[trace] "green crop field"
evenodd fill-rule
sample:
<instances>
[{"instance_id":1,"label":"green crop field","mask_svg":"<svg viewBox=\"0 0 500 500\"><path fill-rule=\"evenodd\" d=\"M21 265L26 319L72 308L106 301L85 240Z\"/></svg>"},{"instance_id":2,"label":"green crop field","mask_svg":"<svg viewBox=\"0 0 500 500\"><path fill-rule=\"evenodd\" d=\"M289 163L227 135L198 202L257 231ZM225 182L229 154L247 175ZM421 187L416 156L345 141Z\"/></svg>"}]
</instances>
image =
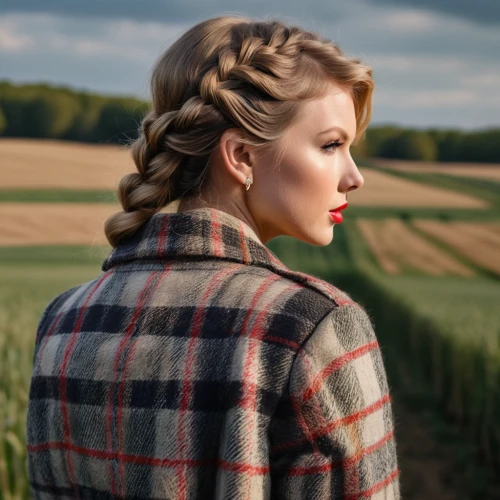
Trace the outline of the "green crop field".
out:
<instances>
[{"instance_id":1,"label":"green crop field","mask_svg":"<svg viewBox=\"0 0 500 500\"><path fill-rule=\"evenodd\" d=\"M5 499L30 498L27 480L27 461L25 431L28 395L33 359L32 359L37 325L44 308L53 297L67 289L97 276L100 272L96 247L91 253L87 248L77 247L17 248L0 249L0 433L0 498Z\"/></svg>"},{"instance_id":2,"label":"green crop field","mask_svg":"<svg viewBox=\"0 0 500 500\"><path fill-rule=\"evenodd\" d=\"M11 188L7 189L0 189L0 202L15 202L19 203L40 202L51 203L55 202L80 203L117 203L118 201L115 192L102 190L82 190L60 189L34 189Z\"/></svg>"}]
</instances>

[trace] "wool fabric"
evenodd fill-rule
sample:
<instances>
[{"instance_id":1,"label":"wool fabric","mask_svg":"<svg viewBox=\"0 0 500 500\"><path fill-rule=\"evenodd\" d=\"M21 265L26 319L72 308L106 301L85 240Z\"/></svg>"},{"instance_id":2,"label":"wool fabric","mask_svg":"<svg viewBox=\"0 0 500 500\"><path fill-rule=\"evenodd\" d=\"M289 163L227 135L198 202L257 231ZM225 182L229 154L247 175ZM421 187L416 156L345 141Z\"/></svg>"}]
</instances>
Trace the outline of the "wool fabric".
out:
<instances>
[{"instance_id":1,"label":"wool fabric","mask_svg":"<svg viewBox=\"0 0 500 500\"><path fill-rule=\"evenodd\" d=\"M390 392L381 351L368 313L350 295L316 276L288 269L260 240L252 228L235 216L214 208L201 208L178 213L157 213L109 253L102 265L100 276L56 295L44 310L37 328L27 415L28 478L33 498L223 500L400 499L399 472Z\"/></svg>"}]
</instances>

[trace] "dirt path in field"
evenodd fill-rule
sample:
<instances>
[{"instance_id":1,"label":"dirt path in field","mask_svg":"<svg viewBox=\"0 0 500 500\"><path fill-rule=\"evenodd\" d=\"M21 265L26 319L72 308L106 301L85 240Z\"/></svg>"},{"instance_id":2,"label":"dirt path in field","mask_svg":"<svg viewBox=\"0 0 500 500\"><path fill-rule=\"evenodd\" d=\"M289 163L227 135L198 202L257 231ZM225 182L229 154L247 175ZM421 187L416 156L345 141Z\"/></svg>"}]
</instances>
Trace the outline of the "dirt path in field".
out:
<instances>
[{"instance_id":1,"label":"dirt path in field","mask_svg":"<svg viewBox=\"0 0 500 500\"><path fill-rule=\"evenodd\" d=\"M431 431L430 420L421 413L416 413L394 397L392 401L396 424L396 436L399 462L401 473L400 477L402 500L500 500L500 484L492 484L483 487L467 475L456 463L456 450L450 445L437 440ZM478 492L473 494L471 484Z\"/></svg>"}]
</instances>

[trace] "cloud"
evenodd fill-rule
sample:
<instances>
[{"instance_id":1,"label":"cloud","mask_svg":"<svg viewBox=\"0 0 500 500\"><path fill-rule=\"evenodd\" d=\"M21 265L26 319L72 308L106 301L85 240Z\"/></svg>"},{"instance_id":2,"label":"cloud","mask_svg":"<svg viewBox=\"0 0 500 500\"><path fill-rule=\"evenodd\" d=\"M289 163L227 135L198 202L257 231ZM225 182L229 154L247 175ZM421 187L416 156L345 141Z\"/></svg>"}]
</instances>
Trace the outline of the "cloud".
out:
<instances>
[{"instance_id":1,"label":"cloud","mask_svg":"<svg viewBox=\"0 0 500 500\"><path fill-rule=\"evenodd\" d=\"M430 90L420 91L403 89L399 89L396 93L383 89L377 96L377 104L387 106L387 105L394 106L402 110L427 108L432 109L436 107L443 108L462 108L466 105L476 104L480 103L480 96L472 90Z\"/></svg>"},{"instance_id":2,"label":"cloud","mask_svg":"<svg viewBox=\"0 0 500 500\"><path fill-rule=\"evenodd\" d=\"M139 2L130 0L87 0L83 2L69 2L65 0L25 0L21 3L17 0L3 0L0 4L0 12L9 13L40 13L77 18L110 19L127 19L137 22L150 21L172 23L190 23L222 13L256 17L273 16L288 17L303 20L309 16L311 9L301 0L253 0L249 2L241 0L192 0L188 2L184 0L143 0ZM329 2L316 4L314 10L316 15L330 20L338 19L343 7L334 5Z\"/></svg>"},{"instance_id":3,"label":"cloud","mask_svg":"<svg viewBox=\"0 0 500 500\"><path fill-rule=\"evenodd\" d=\"M130 19L136 22L149 21L175 23L188 23L211 16L215 11L237 13L244 15L261 17L262 13L272 11L277 15L286 15L300 19L307 18L311 11L319 18L329 21L335 20L349 2L337 2L334 6L330 1L316 2L308 8L302 0L254 0L250 2L234 0L191 0L187 2L183 0L144 0L140 2L131 0L87 0L83 2L69 2L65 0L23 0L3 0L0 4L0 12L9 13L41 13L80 18ZM500 25L500 2L493 0L414 0L367 0L376 6L387 6L408 7L420 10L427 10L485 25Z\"/></svg>"},{"instance_id":4,"label":"cloud","mask_svg":"<svg viewBox=\"0 0 500 500\"><path fill-rule=\"evenodd\" d=\"M153 46L159 49L167 45L188 26L177 24L170 24L154 22L137 23L126 20L89 20L71 19L45 14L11 14L0 17L0 32L2 39L19 41L16 45L16 51L22 51L27 53L44 51L63 52L73 52L91 54L98 56L113 56L129 59L139 56L150 56L150 51Z\"/></svg>"},{"instance_id":5,"label":"cloud","mask_svg":"<svg viewBox=\"0 0 500 500\"><path fill-rule=\"evenodd\" d=\"M408 6L420 9L425 9L454 17L457 17L480 24L489 25L496 25L500 24L500 2L493 0L476 0L472 1L468 0L368 0L374 4L398 6Z\"/></svg>"},{"instance_id":6,"label":"cloud","mask_svg":"<svg viewBox=\"0 0 500 500\"><path fill-rule=\"evenodd\" d=\"M140 23L124 20L80 20L53 16L46 14L11 14L0 17L0 47L3 51L0 69L0 78L14 78L19 82L44 81L62 84L69 84L77 88L110 93L120 93L133 94L147 98L149 90L147 80L149 72L156 58L187 26L176 24L171 25L149 22Z\"/></svg>"},{"instance_id":7,"label":"cloud","mask_svg":"<svg viewBox=\"0 0 500 500\"><path fill-rule=\"evenodd\" d=\"M33 46L33 41L31 37L27 35L19 33L16 33L14 29L10 26L2 26L0 29L0 49L6 53L14 53L23 51L25 49Z\"/></svg>"},{"instance_id":8,"label":"cloud","mask_svg":"<svg viewBox=\"0 0 500 500\"><path fill-rule=\"evenodd\" d=\"M447 58L451 55L466 60L481 60L490 64L496 63L500 49L500 31L494 27L479 27L462 19L442 15L416 9L383 6L377 7L372 4L367 4L362 8L356 9L351 16L346 16L339 25L337 39L341 44L345 43L351 52L361 51L371 58L380 54L405 57L428 56Z\"/></svg>"}]
</instances>

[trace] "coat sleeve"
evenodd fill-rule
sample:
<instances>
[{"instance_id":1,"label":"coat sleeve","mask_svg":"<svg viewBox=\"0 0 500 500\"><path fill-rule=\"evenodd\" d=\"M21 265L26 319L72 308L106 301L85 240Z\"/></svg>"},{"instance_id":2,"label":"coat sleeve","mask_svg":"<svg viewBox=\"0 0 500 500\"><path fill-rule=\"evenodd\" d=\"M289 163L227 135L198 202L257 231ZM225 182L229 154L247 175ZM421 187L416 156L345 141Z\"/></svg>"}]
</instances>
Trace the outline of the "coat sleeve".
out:
<instances>
[{"instance_id":1,"label":"coat sleeve","mask_svg":"<svg viewBox=\"0 0 500 500\"><path fill-rule=\"evenodd\" d=\"M292 367L288 393L289 413L274 426L271 443L271 466L273 499L356 499L360 498L400 500L399 470L397 458L391 398L380 348L369 316L359 304L353 303L335 308L319 322L308 339L298 352Z\"/></svg>"}]
</instances>

